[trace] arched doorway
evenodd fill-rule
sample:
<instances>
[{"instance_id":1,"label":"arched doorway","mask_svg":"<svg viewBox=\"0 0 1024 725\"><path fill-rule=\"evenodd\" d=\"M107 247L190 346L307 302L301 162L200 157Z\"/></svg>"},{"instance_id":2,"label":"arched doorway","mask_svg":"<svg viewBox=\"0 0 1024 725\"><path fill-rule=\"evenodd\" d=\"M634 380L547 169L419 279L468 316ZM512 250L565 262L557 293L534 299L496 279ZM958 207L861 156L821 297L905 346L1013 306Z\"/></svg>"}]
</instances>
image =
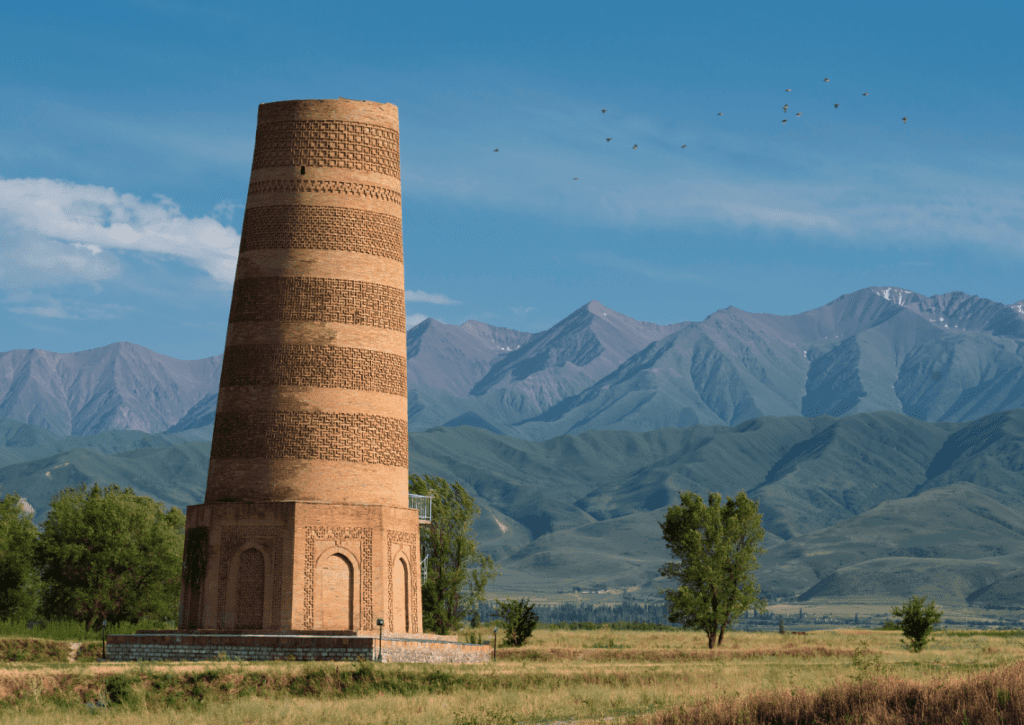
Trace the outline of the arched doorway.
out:
<instances>
[{"instance_id":1,"label":"arched doorway","mask_svg":"<svg viewBox=\"0 0 1024 725\"><path fill-rule=\"evenodd\" d=\"M354 630L353 606L354 602L354 569L349 559L340 553L334 553L322 559L318 568L317 607L315 628L325 630Z\"/></svg>"},{"instance_id":2,"label":"arched doorway","mask_svg":"<svg viewBox=\"0 0 1024 725\"><path fill-rule=\"evenodd\" d=\"M392 624L394 632L410 632L409 621L409 567L403 556L399 557L395 563L394 570L392 613L394 618Z\"/></svg>"},{"instance_id":3,"label":"arched doorway","mask_svg":"<svg viewBox=\"0 0 1024 725\"><path fill-rule=\"evenodd\" d=\"M249 548L241 553L238 571L237 610L236 626L240 629L263 629L265 583L265 565L263 553L254 548Z\"/></svg>"}]
</instances>

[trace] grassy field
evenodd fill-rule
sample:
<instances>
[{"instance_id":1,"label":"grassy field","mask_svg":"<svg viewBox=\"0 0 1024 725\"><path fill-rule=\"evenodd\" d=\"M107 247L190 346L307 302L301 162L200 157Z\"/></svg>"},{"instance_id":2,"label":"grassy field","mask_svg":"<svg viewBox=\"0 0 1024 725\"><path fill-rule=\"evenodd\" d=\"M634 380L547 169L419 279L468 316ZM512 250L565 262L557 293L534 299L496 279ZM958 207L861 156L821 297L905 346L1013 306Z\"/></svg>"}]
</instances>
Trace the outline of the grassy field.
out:
<instances>
[{"instance_id":1,"label":"grassy field","mask_svg":"<svg viewBox=\"0 0 1024 725\"><path fill-rule=\"evenodd\" d=\"M446 725L512 725L514 723L607 722L673 724L686 723L1024 723L1024 632L943 632L920 654L910 654L900 643L900 632L848 630L817 631L804 636L765 633L727 633L723 648L710 652L702 633L538 630L525 647L498 649L498 661L485 665L247 662L152 664L66 662L69 643L25 644L50 655L4 663L0 670L0 721L20 724L81 722L242 725L252 723L417 723ZM6 637L6 652L23 646L16 643L46 642Z\"/></svg>"}]
</instances>

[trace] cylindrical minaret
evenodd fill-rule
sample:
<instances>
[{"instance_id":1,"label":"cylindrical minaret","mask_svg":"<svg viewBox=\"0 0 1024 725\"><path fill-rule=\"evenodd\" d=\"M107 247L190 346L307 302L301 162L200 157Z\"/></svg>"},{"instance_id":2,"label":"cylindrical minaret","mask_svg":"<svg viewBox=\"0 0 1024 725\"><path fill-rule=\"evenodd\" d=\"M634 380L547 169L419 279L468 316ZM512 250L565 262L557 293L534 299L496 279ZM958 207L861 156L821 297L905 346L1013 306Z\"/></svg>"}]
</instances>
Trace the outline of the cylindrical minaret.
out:
<instances>
[{"instance_id":1,"label":"cylindrical minaret","mask_svg":"<svg viewBox=\"0 0 1024 725\"><path fill-rule=\"evenodd\" d=\"M407 382L398 115L395 105L339 99L284 101L259 106L254 156L229 320L204 505L188 506L179 627L199 630L373 632L382 619L387 632L421 634L419 518L408 497Z\"/></svg>"},{"instance_id":2,"label":"cylindrical minaret","mask_svg":"<svg viewBox=\"0 0 1024 725\"><path fill-rule=\"evenodd\" d=\"M398 116L395 105L341 99L288 101L260 105L253 163L232 300L205 501L310 501L408 506L407 385Z\"/></svg>"}]
</instances>

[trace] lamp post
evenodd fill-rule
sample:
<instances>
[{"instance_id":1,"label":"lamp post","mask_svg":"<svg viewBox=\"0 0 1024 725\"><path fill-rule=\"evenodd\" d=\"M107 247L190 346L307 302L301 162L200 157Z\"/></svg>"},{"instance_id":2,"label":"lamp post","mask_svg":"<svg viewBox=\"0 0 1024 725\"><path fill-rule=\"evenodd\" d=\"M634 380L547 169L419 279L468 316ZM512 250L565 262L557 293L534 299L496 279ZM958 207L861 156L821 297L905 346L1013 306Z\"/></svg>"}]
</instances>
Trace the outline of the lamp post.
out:
<instances>
[{"instance_id":1,"label":"lamp post","mask_svg":"<svg viewBox=\"0 0 1024 725\"><path fill-rule=\"evenodd\" d=\"M383 618L378 618L376 622L380 629L379 642L379 661L383 663L382 637L382 631L384 622Z\"/></svg>"},{"instance_id":2,"label":"lamp post","mask_svg":"<svg viewBox=\"0 0 1024 725\"><path fill-rule=\"evenodd\" d=\"M494 642L493 646L494 648L494 652L492 661L496 661L497 638L498 628L494 626L493 632L494 638Z\"/></svg>"},{"instance_id":3,"label":"lamp post","mask_svg":"<svg viewBox=\"0 0 1024 725\"><path fill-rule=\"evenodd\" d=\"M106 658L106 631L108 624L108 620L104 619L102 623L103 633L103 655L104 661Z\"/></svg>"}]
</instances>

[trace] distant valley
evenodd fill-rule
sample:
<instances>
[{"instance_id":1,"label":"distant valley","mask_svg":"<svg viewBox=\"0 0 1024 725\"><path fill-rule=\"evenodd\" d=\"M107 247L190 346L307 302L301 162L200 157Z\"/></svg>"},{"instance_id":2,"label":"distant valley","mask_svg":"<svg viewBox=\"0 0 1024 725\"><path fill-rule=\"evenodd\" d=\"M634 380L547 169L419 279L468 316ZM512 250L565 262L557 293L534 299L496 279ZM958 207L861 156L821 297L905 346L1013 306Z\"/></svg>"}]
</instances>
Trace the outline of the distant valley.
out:
<instances>
[{"instance_id":1,"label":"distant valley","mask_svg":"<svg viewBox=\"0 0 1024 725\"><path fill-rule=\"evenodd\" d=\"M734 426L696 426L647 432L595 431L533 443L473 427L441 428L410 435L410 471L459 481L472 493L483 512L473 528L483 550L498 560L504 574L491 588L492 595L556 596L575 590L628 589L641 597L657 594L657 568L668 559L658 524L681 491L735 493L742 489L760 502L767 534L759 579L766 595L788 601L892 599L923 593L954 606L1018 608L1024 583L1024 410L1013 410L965 423L929 423L886 411L842 417L763 417ZM0 491L25 496L42 522L53 493L83 481L119 484L181 508L203 500L210 442L180 434L113 432L78 438L61 437L42 429L8 420L0 424Z\"/></svg>"}]
</instances>

